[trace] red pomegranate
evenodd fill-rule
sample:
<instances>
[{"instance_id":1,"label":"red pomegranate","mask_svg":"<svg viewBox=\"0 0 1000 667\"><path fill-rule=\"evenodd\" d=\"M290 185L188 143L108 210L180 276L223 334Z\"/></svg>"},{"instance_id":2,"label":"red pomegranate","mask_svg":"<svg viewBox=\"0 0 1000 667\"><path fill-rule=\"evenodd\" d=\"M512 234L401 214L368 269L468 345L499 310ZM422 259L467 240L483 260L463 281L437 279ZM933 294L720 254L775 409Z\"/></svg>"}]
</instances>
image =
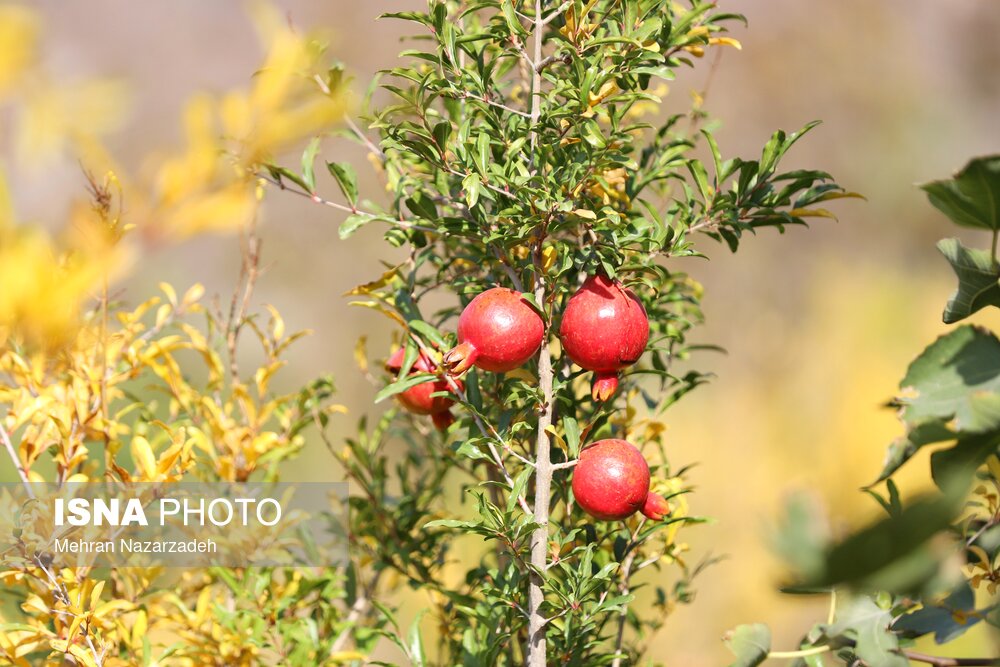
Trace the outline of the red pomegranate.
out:
<instances>
[{"instance_id":1,"label":"red pomegranate","mask_svg":"<svg viewBox=\"0 0 1000 667\"><path fill-rule=\"evenodd\" d=\"M649 492L650 474L648 464L639 450L627 441L616 439L606 439L594 443L583 450L573 473L572 488L577 502L584 511L599 520L617 520L626 518L643 508Z\"/></svg>"},{"instance_id":2,"label":"red pomegranate","mask_svg":"<svg viewBox=\"0 0 1000 667\"><path fill-rule=\"evenodd\" d=\"M589 277L567 303L560 327L560 337L564 350L571 360L582 368L595 372L592 394L595 401L605 401L617 391L619 371L637 362L645 350L649 334L649 325L645 310L632 291L626 288L619 282L599 274Z\"/></svg>"},{"instance_id":3,"label":"red pomegranate","mask_svg":"<svg viewBox=\"0 0 1000 667\"><path fill-rule=\"evenodd\" d=\"M438 378L414 386L396 395L397 400L407 410L418 415L430 415L436 427L442 430L447 429L455 420L449 409L454 404L454 400L445 396L433 396L433 394L451 390L447 380ZM410 369L410 373L422 372L433 373L438 372L435 364L428 356L421 352ZM385 365L387 370L397 374L402 368L406 350L400 347L388 360ZM455 380L461 390L463 386L461 381Z\"/></svg>"},{"instance_id":4,"label":"red pomegranate","mask_svg":"<svg viewBox=\"0 0 1000 667\"><path fill-rule=\"evenodd\" d=\"M667 500L660 495L652 491L648 493L641 511L644 516L651 520L656 521L662 520L664 517L669 516L671 512L671 508Z\"/></svg>"},{"instance_id":5,"label":"red pomegranate","mask_svg":"<svg viewBox=\"0 0 1000 667\"><path fill-rule=\"evenodd\" d=\"M459 375L473 366L492 372L506 372L521 366L532 357L541 345L544 334L544 324L538 313L514 290L499 287L490 289L476 296L465 308L459 317L458 332L459 344L445 355L444 364L450 373Z\"/></svg>"}]
</instances>

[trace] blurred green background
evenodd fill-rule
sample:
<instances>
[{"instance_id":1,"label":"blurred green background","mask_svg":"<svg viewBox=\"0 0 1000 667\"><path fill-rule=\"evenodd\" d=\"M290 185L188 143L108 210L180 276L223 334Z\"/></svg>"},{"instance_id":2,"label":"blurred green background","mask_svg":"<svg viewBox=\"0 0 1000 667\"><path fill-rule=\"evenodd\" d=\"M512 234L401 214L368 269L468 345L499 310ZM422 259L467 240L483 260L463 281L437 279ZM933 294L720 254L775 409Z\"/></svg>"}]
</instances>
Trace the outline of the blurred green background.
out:
<instances>
[{"instance_id":1,"label":"blurred green background","mask_svg":"<svg viewBox=\"0 0 1000 667\"><path fill-rule=\"evenodd\" d=\"M944 328L938 315L953 285L950 270L933 248L937 239L955 232L928 204L913 184L949 174L972 155L1000 151L1000 4L994 0L768 0L728 0L722 9L745 13L751 28L735 30L744 50L726 49L708 90L705 108L723 121L717 136L725 154L752 157L775 128L792 130L817 117L825 122L791 152L789 165L823 168L869 200L834 202L840 220L753 238L736 257L706 239L702 246L713 258L677 264L705 285L707 325L697 333L698 342L722 345L728 355L706 353L696 363L719 378L681 403L670 416L672 463L697 462L692 511L718 518L714 524L689 530L692 561L709 554L729 556L701 577L694 605L680 609L653 643L652 656L671 665L698 667L726 664L720 637L738 622L766 621L776 629L776 648L790 648L802 632L825 615L825 601L783 597L774 592L782 570L767 548L766 533L787 493L805 488L829 511L836 528L856 524L875 515L875 504L857 489L878 472L886 444L901 431L892 413L879 406L893 393L908 361ZM176 0L155 2L35 0L44 20L47 67L62 78L115 74L127 82L132 97L128 124L108 142L127 168L141 171L141 156L181 141L179 115L190 94L245 85L262 56L253 28L241 3ZM333 436L350 433L375 393L355 367L351 351L358 336L367 335L374 358L388 345L390 333L380 315L347 306L344 291L381 273L378 261L392 256L373 228L344 243L336 239L340 215L299 198L270 194L263 222L265 273L257 297L280 308L290 328L311 328L318 333L299 346L281 381L292 388L319 373L332 372L351 415L336 422ZM393 65L404 25L374 21L379 12L420 6L414 1L277 0L295 26L330 28L332 55L344 61L362 94L374 71ZM183 288L199 280L213 293L229 294L237 274L239 257L235 237L204 238L148 256L119 296L134 303L152 293L161 279ZM59 221L70 197L86 185L76 160L26 161L8 149L10 137L0 140L21 219ZM322 480L340 475L335 462L318 439L287 472L287 479ZM671 84L664 114L687 109L692 91L705 89L711 56ZM324 157L355 162L366 195L377 200L382 194L360 148L331 138L324 146ZM927 479L925 456L900 480L906 494L918 490ZM960 650L973 654L998 648L979 630L964 639Z\"/></svg>"}]
</instances>

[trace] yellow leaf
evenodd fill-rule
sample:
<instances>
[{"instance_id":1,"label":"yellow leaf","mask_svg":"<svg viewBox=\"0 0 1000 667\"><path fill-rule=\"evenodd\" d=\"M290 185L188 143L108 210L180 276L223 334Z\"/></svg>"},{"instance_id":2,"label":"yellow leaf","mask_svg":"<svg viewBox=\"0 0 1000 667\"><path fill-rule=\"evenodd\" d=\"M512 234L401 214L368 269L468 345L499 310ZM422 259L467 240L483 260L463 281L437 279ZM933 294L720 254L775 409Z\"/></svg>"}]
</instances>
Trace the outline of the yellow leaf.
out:
<instances>
[{"instance_id":1,"label":"yellow leaf","mask_svg":"<svg viewBox=\"0 0 1000 667\"><path fill-rule=\"evenodd\" d=\"M362 301L352 301L347 304L351 306L359 306L379 311L402 326L407 326L406 322L400 315L383 304L378 302Z\"/></svg>"},{"instance_id":2,"label":"yellow leaf","mask_svg":"<svg viewBox=\"0 0 1000 667\"><path fill-rule=\"evenodd\" d=\"M742 45L738 40L728 37L713 37L708 40L708 45L721 45L730 46L738 50L742 50Z\"/></svg>"},{"instance_id":3,"label":"yellow leaf","mask_svg":"<svg viewBox=\"0 0 1000 667\"><path fill-rule=\"evenodd\" d=\"M131 442L131 452L134 460L139 470L145 479L155 479L157 472L156 460L149 442L143 436L134 436Z\"/></svg>"},{"instance_id":4,"label":"yellow leaf","mask_svg":"<svg viewBox=\"0 0 1000 667\"><path fill-rule=\"evenodd\" d=\"M397 276L402 264L391 268L386 271L376 280L360 285L345 293L344 296L363 295L368 294L387 285L391 280Z\"/></svg>"},{"instance_id":5,"label":"yellow leaf","mask_svg":"<svg viewBox=\"0 0 1000 667\"><path fill-rule=\"evenodd\" d=\"M100 580L95 584L93 589L90 595L90 608L92 609L96 607L100 600L100 597L106 582L104 580Z\"/></svg>"},{"instance_id":6,"label":"yellow leaf","mask_svg":"<svg viewBox=\"0 0 1000 667\"><path fill-rule=\"evenodd\" d=\"M277 341L283 338L285 331L285 325L283 319L277 310L272 305L265 305L265 307L271 315L271 329L272 337Z\"/></svg>"},{"instance_id":7,"label":"yellow leaf","mask_svg":"<svg viewBox=\"0 0 1000 667\"><path fill-rule=\"evenodd\" d=\"M160 290L164 292L168 299L169 303L175 306L177 305L177 295L175 290L171 284L164 282L160 282L159 285Z\"/></svg>"},{"instance_id":8,"label":"yellow leaf","mask_svg":"<svg viewBox=\"0 0 1000 667\"><path fill-rule=\"evenodd\" d=\"M144 637L146 634L148 625L147 620L147 614L145 610L140 609L136 616L135 622L132 629L132 646L142 646Z\"/></svg>"},{"instance_id":9,"label":"yellow leaf","mask_svg":"<svg viewBox=\"0 0 1000 667\"><path fill-rule=\"evenodd\" d=\"M825 218L836 219L836 216L828 210L817 208L815 209L803 208L789 210L789 214L795 217L821 217Z\"/></svg>"},{"instance_id":10,"label":"yellow leaf","mask_svg":"<svg viewBox=\"0 0 1000 667\"><path fill-rule=\"evenodd\" d=\"M558 250L553 246L545 246L542 251L542 269L546 272L550 270L554 265L558 257Z\"/></svg>"},{"instance_id":11,"label":"yellow leaf","mask_svg":"<svg viewBox=\"0 0 1000 667\"><path fill-rule=\"evenodd\" d=\"M362 373L368 373L367 342L367 336L363 336L359 338L354 347L354 358L358 366Z\"/></svg>"},{"instance_id":12,"label":"yellow leaf","mask_svg":"<svg viewBox=\"0 0 1000 667\"><path fill-rule=\"evenodd\" d=\"M185 294L182 300L182 305L186 307L198 302L203 296L205 292L204 286L200 283L196 283L190 287Z\"/></svg>"}]
</instances>

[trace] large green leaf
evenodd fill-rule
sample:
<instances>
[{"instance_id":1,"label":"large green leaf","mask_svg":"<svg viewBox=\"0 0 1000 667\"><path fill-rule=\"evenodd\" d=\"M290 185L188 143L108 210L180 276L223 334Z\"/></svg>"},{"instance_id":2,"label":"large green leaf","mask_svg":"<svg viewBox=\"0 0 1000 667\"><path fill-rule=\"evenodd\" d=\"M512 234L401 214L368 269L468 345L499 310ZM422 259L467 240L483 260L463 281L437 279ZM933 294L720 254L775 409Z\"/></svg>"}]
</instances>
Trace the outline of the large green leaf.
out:
<instances>
[{"instance_id":1,"label":"large green leaf","mask_svg":"<svg viewBox=\"0 0 1000 667\"><path fill-rule=\"evenodd\" d=\"M908 667L909 661L898 653L899 645L898 637L889 629L892 621L891 611L880 608L871 598L861 597L852 602L843 610L838 612L835 623L824 629L829 637L846 636L853 638L855 642L854 654L868 665L883 667Z\"/></svg>"},{"instance_id":2,"label":"large green leaf","mask_svg":"<svg viewBox=\"0 0 1000 667\"><path fill-rule=\"evenodd\" d=\"M876 522L849 536L827 551L823 572L803 581L796 588L810 589L844 584L862 590L887 590L900 593L922 593L938 584L937 577L940 567L936 553L927 546L930 539L947 528L960 510L965 496L966 485L950 484L946 493L917 499L895 515Z\"/></svg>"},{"instance_id":3,"label":"large green leaf","mask_svg":"<svg viewBox=\"0 0 1000 667\"><path fill-rule=\"evenodd\" d=\"M927 420L909 424L907 433L893 442L889 447L881 473L875 483L888 479L891 475L916 454L919 449L927 445L953 440L957 437L956 433L948 426L946 418L931 418Z\"/></svg>"},{"instance_id":4,"label":"large green leaf","mask_svg":"<svg viewBox=\"0 0 1000 667\"><path fill-rule=\"evenodd\" d=\"M990 253L986 251L966 248L958 239L951 238L940 241L937 247L951 265L959 281L957 290L950 298L944 310L943 317L945 323L955 323L988 306L1000 307L1000 267L993 259Z\"/></svg>"},{"instance_id":5,"label":"large green leaf","mask_svg":"<svg viewBox=\"0 0 1000 667\"><path fill-rule=\"evenodd\" d=\"M936 643L943 644L952 641L973 627L987 615L993 608L975 610L975 593L966 581L962 581L950 595L939 603L927 603L917 611L904 615L893 624L893 630L915 638L933 632Z\"/></svg>"},{"instance_id":6,"label":"large green leaf","mask_svg":"<svg viewBox=\"0 0 1000 667\"><path fill-rule=\"evenodd\" d=\"M1000 341L990 331L970 326L962 326L937 340L912 362L901 384L904 396L897 401L902 408L902 419L912 426L936 419L948 420L957 434L986 432L1000 427L1000 411L997 406L1000 395Z\"/></svg>"},{"instance_id":7,"label":"large green leaf","mask_svg":"<svg viewBox=\"0 0 1000 667\"><path fill-rule=\"evenodd\" d=\"M961 226L995 230L1000 229L1000 156L995 155L973 159L951 179L930 182L920 186L928 195L930 202L957 224Z\"/></svg>"},{"instance_id":8,"label":"large green leaf","mask_svg":"<svg viewBox=\"0 0 1000 667\"><path fill-rule=\"evenodd\" d=\"M755 667L765 661L770 651L771 641L771 632L766 624L749 624L739 626L729 633L724 640L727 647L736 655L736 660L728 667Z\"/></svg>"}]
</instances>

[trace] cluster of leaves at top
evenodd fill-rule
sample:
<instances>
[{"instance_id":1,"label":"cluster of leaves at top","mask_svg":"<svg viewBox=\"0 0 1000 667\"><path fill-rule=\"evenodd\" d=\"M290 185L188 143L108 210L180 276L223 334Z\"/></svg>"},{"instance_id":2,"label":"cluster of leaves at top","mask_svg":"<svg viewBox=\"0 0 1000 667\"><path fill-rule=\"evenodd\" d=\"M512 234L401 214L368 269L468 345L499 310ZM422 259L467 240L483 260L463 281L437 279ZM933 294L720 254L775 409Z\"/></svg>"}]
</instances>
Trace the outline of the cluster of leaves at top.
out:
<instances>
[{"instance_id":1,"label":"cluster of leaves at top","mask_svg":"<svg viewBox=\"0 0 1000 667\"><path fill-rule=\"evenodd\" d=\"M662 446L663 412L706 378L681 366L696 347L687 340L690 329L701 321L699 285L679 269L678 259L700 255L691 242L697 231L737 249L746 232L802 224L808 216L829 216L819 202L848 195L822 171L779 171L779 161L804 132L775 132L757 160L723 159L700 109L681 108L655 126L641 117L671 105L659 96L678 68L691 65L709 49L740 46L724 32L737 15L718 13L714 3L661 0L533 2L522 0L431 0L427 11L389 14L416 26L416 49L403 52L403 64L382 74L381 85L393 100L367 119L379 142L355 127L354 137L368 147L392 198L387 209L359 199L354 171L345 163L326 163L347 204L330 203L317 193L315 143L304 155L302 173L271 165L268 175L280 185L351 212L339 230L344 239L368 224L388 224L384 239L406 253L378 278L353 290L357 303L387 315L401 330L401 350L388 361L389 379L375 401L398 395L409 410L435 415L436 432L422 416L390 410L373 431L349 443L341 458L355 489L352 524L365 526L352 566L369 597L379 598L388 580L400 577L430 594L439 642L433 659L426 653L418 624L404 637L391 636L414 664L634 664L675 603L690 600L690 580L704 566L685 563L678 529L701 520L686 513L684 469L671 468ZM630 291L648 316L648 335L620 382L614 368L598 368L598 386L591 396L588 371L576 367L555 334L566 324L567 303L588 276ZM669 502L670 517L653 523L639 517L597 522L578 510L569 481L584 444L602 439L629 439L653 462L651 488ZM460 383L441 369L465 370L477 354L451 322L476 296L497 288L508 291L541 322L526 365L469 370ZM452 551L459 537L480 536L489 543L485 551ZM674 578L637 579L638 572L675 565ZM653 583L643 605L632 605L636 589ZM359 597L358 619L367 618L372 606ZM365 348L357 347L359 363L368 368Z\"/></svg>"},{"instance_id":2,"label":"cluster of leaves at top","mask_svg":"<svg viewBox=\"0 0 1000 667\"><path fill-rule=\"evenodd\" d=\"M937 644L948 644L979 623L1000 627L1000 607L995 603L1000 572L1000 338L986 328L965 324L938 339L912 362L890 407L897 409L907 432L889 446L884 467L872 487L885 482L886 495L867 489L889 516L834 543L815 527L820 524L804 504L792 504L777 545L795 569L797 580L786 590L798 593L831 593L833 600L829 621L816 625L802 640L799 651L770 653L770 629L760 624L738 627L729 640L739 667L758 665L769 657L794 657L797 665L823 665L823 655L833 655L845 664L894 667L920 662L938 665L995 665L997 658L966 658L959 662L913 651L915 639L932 635ZM944 309L944 322L956 323L984 308L1000 306L1000 264L996 253L1000 228L1000 155L974 159L952 178L922 185L931 203L959 226L992 233L992 249L970 249L957 239L944 239L937 246L957 274L958 287ZM930 457L930 471L938 491L903 504L892 476L924 447L936 446ZM848 590L837 603L836 588Z\"/></svg>"}]
</instances>

